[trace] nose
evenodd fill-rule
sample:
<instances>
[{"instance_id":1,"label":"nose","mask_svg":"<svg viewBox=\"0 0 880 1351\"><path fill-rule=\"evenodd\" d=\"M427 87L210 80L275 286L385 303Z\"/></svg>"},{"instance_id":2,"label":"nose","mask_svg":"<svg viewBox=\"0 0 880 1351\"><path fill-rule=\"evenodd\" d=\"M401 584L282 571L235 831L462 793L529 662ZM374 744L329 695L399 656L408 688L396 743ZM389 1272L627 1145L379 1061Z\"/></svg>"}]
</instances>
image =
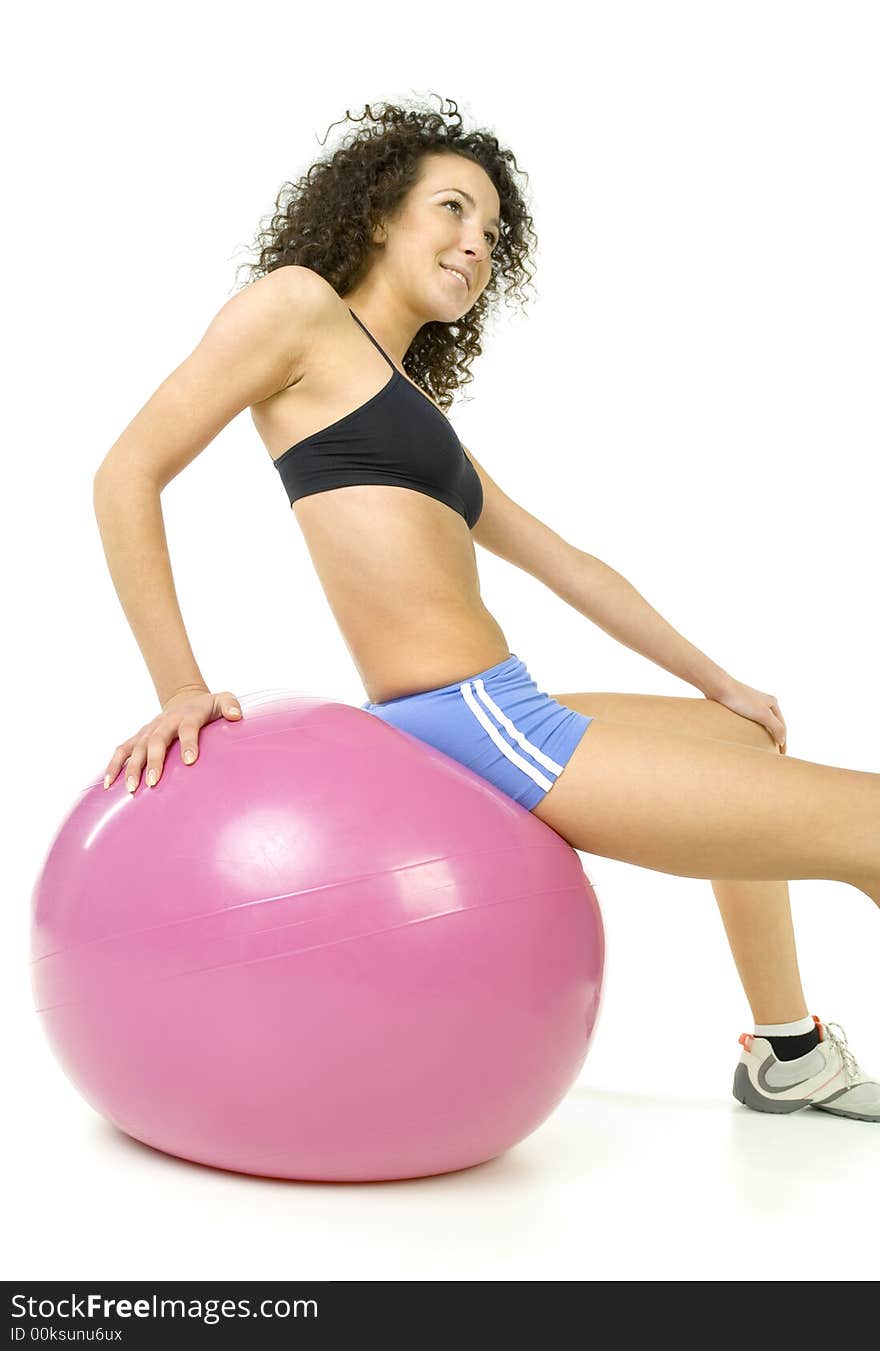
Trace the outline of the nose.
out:
<instances>
[{"instance_id":1,"label":"nose","mask_svg":"<svg viewBox=\"0 0 880 1351\"><path fill-rule=\"evenodd\" d=\"M475 266L484 263L489 256L488 247L483 240L483 246L480 248L476 248L466 242L462 245L463 253L471 258Z\"/></svg>"}]
</instances>

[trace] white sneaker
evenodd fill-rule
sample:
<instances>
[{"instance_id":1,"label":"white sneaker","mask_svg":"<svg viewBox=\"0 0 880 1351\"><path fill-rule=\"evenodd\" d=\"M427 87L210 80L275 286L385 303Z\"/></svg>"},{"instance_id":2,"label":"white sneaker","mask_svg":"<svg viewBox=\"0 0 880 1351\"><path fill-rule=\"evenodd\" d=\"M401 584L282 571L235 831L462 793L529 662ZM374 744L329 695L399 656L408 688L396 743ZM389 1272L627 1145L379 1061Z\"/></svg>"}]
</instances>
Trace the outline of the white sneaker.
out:
<instances>
[{"instance_id":1,"label":"white sneaker","mask_svg":"<svg viewBox=\"0 0 880 1351\"><path fill-rule=\"evenodd\" d=\"M773 1113L788 1113L809 1106L837 1115L865 1121L880 1121L880 1083L870 1078L861 1070L848 1046L844 1029L835 1023L824 1024L813 1014L821 1042L811 1051L797 1059L786 1061L777 1059L769 1039L744 1032L738 1040L743 1049L734 1077L733 1095L740 1103L754 1110Z\"/></svg>"}]
</instances>

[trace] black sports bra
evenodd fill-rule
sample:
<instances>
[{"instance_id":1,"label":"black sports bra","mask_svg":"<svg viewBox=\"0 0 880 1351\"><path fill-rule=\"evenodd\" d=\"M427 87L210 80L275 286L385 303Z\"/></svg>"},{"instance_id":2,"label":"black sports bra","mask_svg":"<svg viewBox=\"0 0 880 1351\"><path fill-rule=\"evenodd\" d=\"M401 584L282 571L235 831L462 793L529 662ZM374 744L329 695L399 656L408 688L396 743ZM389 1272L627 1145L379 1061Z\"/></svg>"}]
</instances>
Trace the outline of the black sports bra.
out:
<instances>
[{"instance_id":1,"label":"black sports bra","mask_svg":"<svg viewBox=\"0 0 880 1351\"><path fill-rule=\"evenodd\" d=\"M292 504L298 498L338 487L360 484L387 484L405 487L434 497L462 515L471 530L479 519L483 504L482 483L450 423L430 399L396 368L381 346L349 307L349 312L392 367L392 374L387 383L361 406L321 430L295 444L274 461Z\"/></svg>"}]
</instances>

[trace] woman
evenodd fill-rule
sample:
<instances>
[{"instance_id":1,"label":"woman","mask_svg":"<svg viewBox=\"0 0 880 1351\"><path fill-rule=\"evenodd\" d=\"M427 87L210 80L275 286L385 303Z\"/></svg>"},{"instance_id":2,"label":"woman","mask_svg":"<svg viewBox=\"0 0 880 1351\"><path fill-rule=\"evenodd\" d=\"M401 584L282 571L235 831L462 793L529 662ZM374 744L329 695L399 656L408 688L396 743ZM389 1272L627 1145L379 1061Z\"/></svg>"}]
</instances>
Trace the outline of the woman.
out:
<instances>
[{"instance_id":1,"label":"woman","mask_svg":"<svg viewBox=\"0 0 880 1351\"><path fill-rule=\"evenodd\" d=\"M117 748L107 768L107 787L125 765L129 790L158 782L167 750L178 738L185 763L197 759L199 727L242 712L230 692L210 693L192 654L176 600L159 504L161 490L245 406L280 474L327 597L369 695L364 710L444 750L522 804L578 849L681 876L710 879L755 1022L754 1034L743 1033L733 1092L750 1109L785 1113L810 1105L846 1118L880 1121L880 1086L860 1070L839 1027L809 1015L800 982L786 879L831 878L851 883L880 904L880 776L784 758L786 729L775 698L735 680L673 630L618 573L570 544L509 498L458 440L445 414L479 348L483 322L502 276L512 286L523 279L531 222L504 151L492 135L447 124L443 114L366 106L371 121L297 184L263 236L257 279L221 308L194 352L169 376L112 447L95 476L95 507L114 583L154 681L163 712ZM703 698L577 693L552 696L539 690L480 597L473 540L534 575L613 634L702 690Z\"/></svg>"}]
</instances>

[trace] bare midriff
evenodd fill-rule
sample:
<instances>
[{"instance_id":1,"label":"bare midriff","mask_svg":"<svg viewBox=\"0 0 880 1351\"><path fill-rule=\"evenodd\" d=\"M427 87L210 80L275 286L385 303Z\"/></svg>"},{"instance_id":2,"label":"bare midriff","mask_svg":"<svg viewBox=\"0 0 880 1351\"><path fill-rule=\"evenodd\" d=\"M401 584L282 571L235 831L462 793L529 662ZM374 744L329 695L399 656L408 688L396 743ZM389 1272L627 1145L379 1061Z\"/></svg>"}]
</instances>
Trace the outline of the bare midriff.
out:
<instances>
[{"instance_id":1,"label":"bare midriff","mask_svg":"<svg viewBox=\"0 0 880 1351\"><path fill-rule=\"evenodd\" d=\"M503 631L482 602L473 538L463 515L427 494L399 486L366 484L336 488L298 498L292 506L324 593L372 704L455 683L505 660L511 654ZM312 344L307 366L295 383L251 408L254 423L272 459L364 403L391 377L391 369L339 300L339 311Z\"/></svg>"}]
</instances>

